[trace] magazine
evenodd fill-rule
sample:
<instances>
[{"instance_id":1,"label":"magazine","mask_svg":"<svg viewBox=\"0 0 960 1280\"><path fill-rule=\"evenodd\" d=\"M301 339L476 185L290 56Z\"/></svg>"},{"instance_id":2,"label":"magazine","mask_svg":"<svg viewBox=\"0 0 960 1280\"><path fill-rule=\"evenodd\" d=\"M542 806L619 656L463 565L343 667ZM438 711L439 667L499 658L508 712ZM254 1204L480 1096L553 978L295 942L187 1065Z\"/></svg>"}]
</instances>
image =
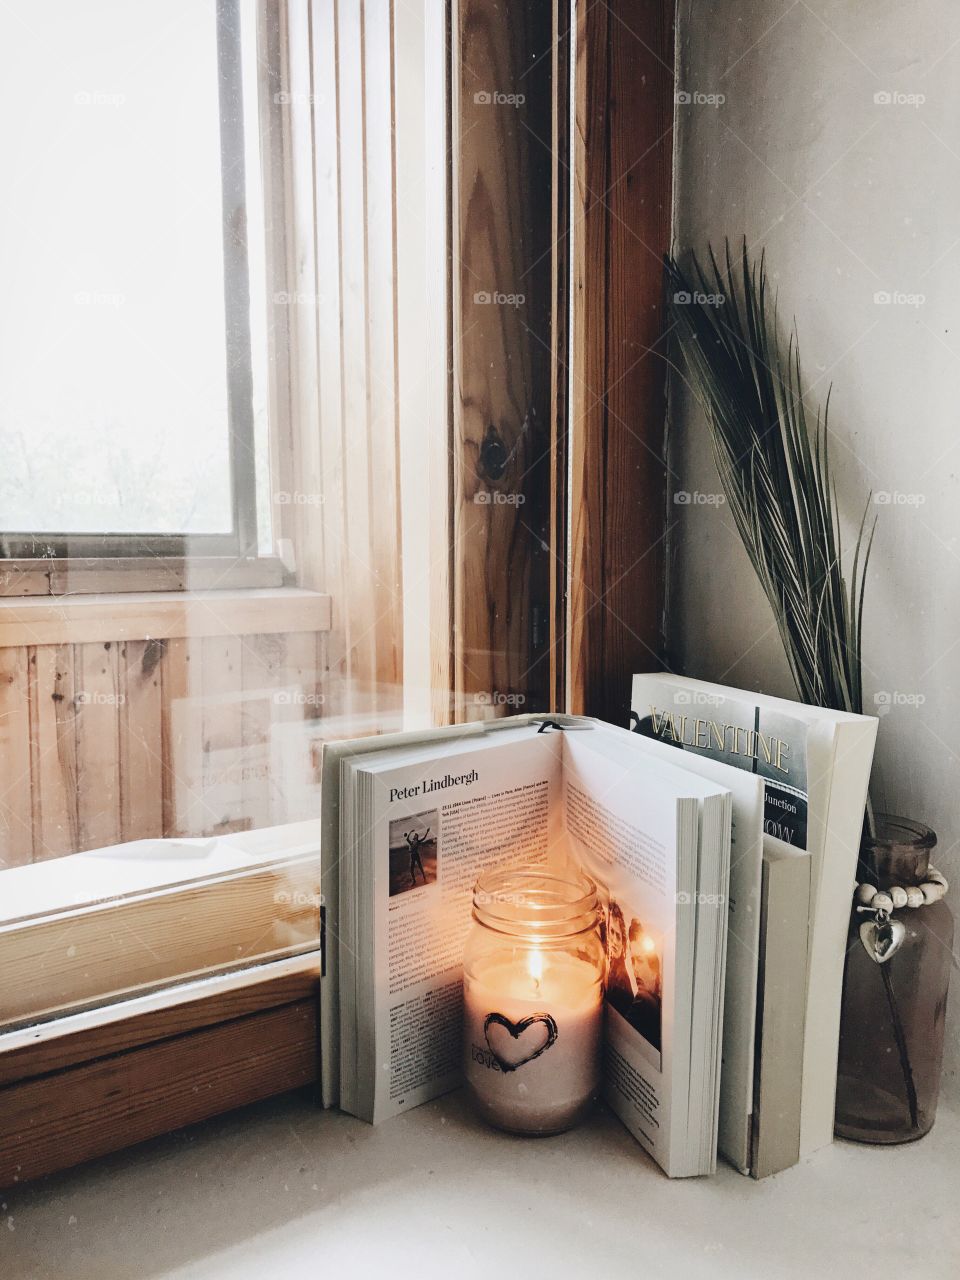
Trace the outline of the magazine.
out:
<instances>
[{"instance_id":1,"label":"magazine","mask_svg":"<svg viewBox=\"0 0 960 1280\"><path fill-rule=\"evenodd\" d=\"M752 701L737 691L713 692L695 682L677 681L671 677L657 674L634 677L631 724L634 731L685 751L710 758L753 773L765 782L764 811L764 833L799 848L806 849L808 808L806 742L806 724L796 716Z\"/></svg>"}]
</instances>

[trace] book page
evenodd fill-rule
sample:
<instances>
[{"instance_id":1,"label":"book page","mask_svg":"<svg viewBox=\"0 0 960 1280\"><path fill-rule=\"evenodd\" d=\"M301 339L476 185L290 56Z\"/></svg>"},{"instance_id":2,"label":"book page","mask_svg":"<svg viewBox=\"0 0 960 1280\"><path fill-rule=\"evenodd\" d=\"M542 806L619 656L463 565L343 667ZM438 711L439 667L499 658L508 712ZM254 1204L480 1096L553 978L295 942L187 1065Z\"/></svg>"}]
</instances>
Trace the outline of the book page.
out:
<instances>
[{"instance_id":1,"label":"book page","mask_svg":"<svg viewBox=\"0 0 960 1280\"><path fill-rule=\"evenodd\" d=\"M727 912L728 931L723 1020L719 1150L743 1173L749 1170L751 1122L754 1092L754 1052L757 993L762 854L764 838L764 778L725 764L707 755L688 752L678 762L685 768L730 790L732 799L730 873ZM635 732L631 738L637 749L661 760L674 761L673 747Z\"/></svg>"},{"instance_id":2,"label":"book page","mask_svg":"<svg viewBox=\"0 0 960 1280\"><path fill-rule=\"evenodd\" d=\"M669 1165L675 1029L673 1011L677 988L677 853L680 834L678 795L636 752L602 752L599 732L595 735L564 735L564 813L571 857L596 881L602 904L602 928L607 954L605 1084L608 1101L633 1134L664 1168Z\"/></svg>"},{"instance_id":3,"label":"book page","mask_svg":"<svg viewBox=\"0 0 960 1280\"><path fill-rule=\"evenodd\" d=\"M362 1060L369 1045L376 1063L374 1121L385 1119L453 1088L461 1081L462 961L464 942L470 924L473 886L483 870L512 863L534 865L562 855L559 830L561 736L526 728L478 742L460 743L438 754L436 747L418 754L428 757L397 766L386 753L371 766L373 909L371 944L364 950L375 957L366 995L370 1008L360 1010Z\"/></svg>"}]
</instances>

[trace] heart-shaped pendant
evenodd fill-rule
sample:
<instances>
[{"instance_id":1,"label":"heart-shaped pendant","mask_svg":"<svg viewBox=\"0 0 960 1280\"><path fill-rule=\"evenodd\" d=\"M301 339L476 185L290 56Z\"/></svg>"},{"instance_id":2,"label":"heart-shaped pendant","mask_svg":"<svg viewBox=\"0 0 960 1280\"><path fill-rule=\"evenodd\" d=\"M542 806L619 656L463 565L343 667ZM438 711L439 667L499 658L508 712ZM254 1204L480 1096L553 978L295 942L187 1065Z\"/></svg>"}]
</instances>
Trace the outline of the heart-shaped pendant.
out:
<instances>
[{"instance_id":1,"label":"heart-shaped pendant","mask_svg":"<svg viewBox=\"0 0 960 1280\"><path fill-rule=\"evenodd\" d=\"M503 1072L511 1072L539 1057L555 1043L558 1035L557 1025L552 1016L546 1013L539 1013L525 1017L516 1022L497 1012L487 1014L484 1023L484 1035L490 1051Z\"/></svg>"},{"instance_id":2,"label":"heart-shaped pendant","mask_svg":"<svg viewBox=\"0 0 960 1280\"><path fill-rule=\"evenodd\" d=\"M887 917L881 920L867 921L860 924L859 929L861 941L867 953L876 963L881 964L889 960L901 946L906 934L905 926L901 921Z\"/></svg>"}]
</instances>

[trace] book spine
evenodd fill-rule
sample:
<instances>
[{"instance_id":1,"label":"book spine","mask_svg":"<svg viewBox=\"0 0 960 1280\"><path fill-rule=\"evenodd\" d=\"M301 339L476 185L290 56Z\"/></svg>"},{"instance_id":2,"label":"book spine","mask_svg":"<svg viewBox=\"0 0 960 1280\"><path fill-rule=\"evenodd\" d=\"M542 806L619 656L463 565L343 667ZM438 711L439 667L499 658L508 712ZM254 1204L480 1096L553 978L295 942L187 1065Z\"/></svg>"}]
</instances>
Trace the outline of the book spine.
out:
<instances>
[{"instance_id":1,"label":"book spine","mask_svg":"<svg viewBox=\"0 0 960 1280\"><path fill-rule=\"evenodd\" d=\"M798 1163L800 1149L805 990L795 977L807 968L811 861L806 853L771 853L764 851L761 917L761 958L757 1012L757 1042L750 1174L758 1180Z\"/></svg>"},{"instance_id":2,"label":"book spine","mask_svg":"<svg viewBox=\"0 0 960 1280\"><path fill-rule=\"evenodd\" d=\"M847 931L878 721L872 720L836 724L829 804L815 907L815 919L810 956L804 1054L803 1093L800 1155L806 1156L831 1142L833 1137L842 989Z\"/></svg>"}]
</instances>

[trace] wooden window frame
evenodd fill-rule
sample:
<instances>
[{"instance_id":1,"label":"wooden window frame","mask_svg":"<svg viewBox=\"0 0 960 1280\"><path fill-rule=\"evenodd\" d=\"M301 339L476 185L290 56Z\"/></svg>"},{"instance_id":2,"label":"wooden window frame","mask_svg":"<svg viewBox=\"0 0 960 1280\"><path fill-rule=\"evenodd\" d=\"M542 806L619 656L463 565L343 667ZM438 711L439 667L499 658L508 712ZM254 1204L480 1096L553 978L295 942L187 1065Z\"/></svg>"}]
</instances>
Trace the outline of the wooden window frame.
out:
<instances>
[{"instance_id":1,"label":"wooden window frame","mask_svg":"<svg viewBox=\"0 0 960 1280\"><path fill-rule=\"evenodd\" d=\"M671 525L666 492L666 373L662 261L671 244L674 89L674 6L671 0L610 0L603 4L575 0L576 54L573 144L573 223L570 466L570 512L567 637L567 709L627 726L632 673L663 666L666 542Z\"/></svg>"},{"instance_id":2,"label":"wooden window frame","mask_svg":"<svg viewBox=\"0 0 960 1280\"><path fill-rule=\"evenodd\" d=\"M545 107L497 140L487 105L472 105L476 87L514 89L541 49L529 46L531 6L505 9L489 0L454 0L451 46L466 51L453 85L451 134L455 176L452 193L452 423L454 554L451 565L452 684L455 719L479 718L516 709L555 709L594 715L626 726L632 673L662 666L666 555L666 380L662 259L670 247L674 94L674 7L670 0L553 1L552 120ZM548 144L552 152L551 275L538 294L539 320L524 325L510 343L490 346L464 301L487 242L491 275L480 287L512 292L517 272L529 271L530 252L513 244L517 228L502 212L522 185L532 149ZM478 489L519 489L526 501L519 509L473 506ZM531 403L547 421L531 460L524 407ZM551 355L536 375L518 374L547 344ZM497 24L506 15L517 28L497 45ZM530 470L542 450L550 466ZM498 393L513 378L509 397Z\"/></svg>"},{"instance_id":3,"label":"wooden window frame","mask_svg":"<svg viewBox=\"0 0 960 1280\"><path fill-rule=\"evenodd\" d=\"M78 594L65 599L36 596L0 601L0 649L44 645L104 643L223 636L258 635L330 631L332 603L328 595L296 588L246 588L232 590L163 592Z\"/></svg>"},{"instance_id":4,"label":"wooden window frame","mask_svg":"<svg viewBox=\"0 0 960 1280\"><path fill-rule=\"evenodd\" d=\"M567 0L543 0L507 6L487 0L455 0L451 7L451 148L454 159L451 189L452 441L452 698L455 720L480 719L519 710L560 710L564 699L563 570L566 516L566 364L568 254L566 165L570 9Z\"/></svg>"},{"instance_id":5,"label":"wooden window frame","mask_svg":"<svg viewBox=\"0 0 960 1280\"><path fill-rule=\"evenodd\" d=\"M27 1032L10 1032L0 1054L0 1189L21 1184L288 1090L315 1086L318 1075L320 953L316 953L173 986L153 995L135 998L106 1010L75 1014Z\"/></svg>"}]
</instances>

